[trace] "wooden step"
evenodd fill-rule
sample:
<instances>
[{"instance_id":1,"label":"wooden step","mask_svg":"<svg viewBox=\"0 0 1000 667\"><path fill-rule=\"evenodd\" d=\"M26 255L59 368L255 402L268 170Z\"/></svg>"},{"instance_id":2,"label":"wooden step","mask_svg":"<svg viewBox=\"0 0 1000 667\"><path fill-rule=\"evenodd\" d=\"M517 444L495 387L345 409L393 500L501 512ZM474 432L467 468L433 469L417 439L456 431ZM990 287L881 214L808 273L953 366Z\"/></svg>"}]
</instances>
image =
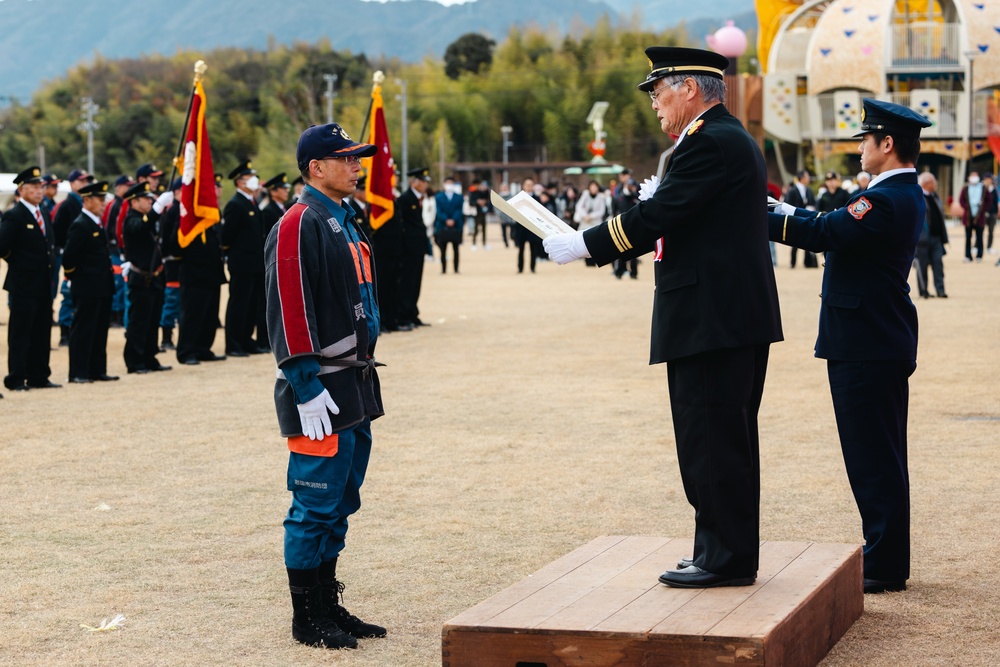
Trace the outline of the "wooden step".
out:
<instances>
[{"instance_id":1,"label":"wooden step","mask_svg":"<svg viewBox=\"0 0 1000 667\"><path fill-rule=\"evenodd\" d=\"M862 551L858 545L799 542L761 542L758 578L753 586L709 589L673 589L659 583L657 578L664 570L674 568L678 558L690 556L691 539L633 536L606 536L595 539L445 623L442 633L443 667L563 667L660 666L683 667L722 664L803 667L817 664L863 612Z\"/></svg>"}]
</instances>

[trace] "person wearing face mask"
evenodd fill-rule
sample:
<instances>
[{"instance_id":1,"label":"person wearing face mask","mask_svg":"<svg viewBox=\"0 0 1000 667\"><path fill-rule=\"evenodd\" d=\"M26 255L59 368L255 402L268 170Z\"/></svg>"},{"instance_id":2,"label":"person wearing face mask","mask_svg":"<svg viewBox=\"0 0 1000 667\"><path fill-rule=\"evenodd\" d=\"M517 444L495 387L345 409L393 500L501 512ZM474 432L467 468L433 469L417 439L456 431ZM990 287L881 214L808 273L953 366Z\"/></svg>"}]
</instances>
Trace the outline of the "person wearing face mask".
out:
<instances>
[{"instance_id":1,"label":"person wearing face mask","mask_svg":"<svg viewBox=\"0 0 1000 667\"><path fill-rule=\"evenodd\" d=\"M254 197L260 186L259 177L249 160L240 163L227 177L235 183L236 191L225 207L223 213L222 247L227 258L230 280L229 297L225 319L226 355L234 357L245 357L251 354L267 352L266 333L259 330L257 315L264 299L264 241L269 230L265 230L264 217L259 210ZM254 328L258 328L256 342L254 338Z\"/></svg>"},{"instance_id":2,"label":"person wearing face mask","mask_svg":"<svg viewBox=\"0 0 1000 667\"><path fill-rule=\"evenodd\" d=\"M461 194L461 185L456 182L453 177L445 178L443 190L435 195L436 211L434 227L434 239L440 250L441 256L442 273L446 273L447 261L447 248L449 244L453 247L453 264L454 272L458 274L459 264L459 246L461 245L463 229L463 198Z\"/></svg>"},{"instance_id":3,"label":"person wearing face mask","mask_svg":"<svg viewBox=\"0 0 1000 667\"><path fill-rule=\"evenodd\" d=\"M986 223L987 213L992 210L996 193L988 190L981 182L977 172L973 171L968 175L967 183L960 192L959 202L963 210L962 217L962 223L965 228L965 257L964 262L981 261L983 254L983 233ZM975 257L972 253L972 238L975 233Z\"/></svg>"},{"instance_id":4,"label":"person wearing face mask","mask_svg":"<svg viewBox=\"0 0 1000 667\"><path fill-rule=\"evenodd\" d=\"M986 251L989 255L998 253L993 247L994 231L997 217L998 203L998 194L995 185L994 175L987 173L982 176L985 189L990 193L992 204L986 211L986 228L987 232L986 245Z\"/></svg>"}]
</instances>

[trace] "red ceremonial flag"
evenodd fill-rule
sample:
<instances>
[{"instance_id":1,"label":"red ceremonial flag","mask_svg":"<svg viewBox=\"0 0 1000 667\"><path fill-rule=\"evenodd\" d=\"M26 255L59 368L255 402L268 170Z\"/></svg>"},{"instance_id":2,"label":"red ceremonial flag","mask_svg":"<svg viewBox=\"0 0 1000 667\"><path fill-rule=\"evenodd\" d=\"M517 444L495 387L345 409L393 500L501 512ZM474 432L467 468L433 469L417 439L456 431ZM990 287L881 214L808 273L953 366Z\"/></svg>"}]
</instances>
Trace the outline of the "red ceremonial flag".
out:
<instances>
[{"instance_id":1,"label":"red ceremonial flag","mask_svg":"<svg viewBox=\"0 0 1000 667\"><path fill-rule=\"evenodd\" d=\"M367 202L369 206L369 223L373 230L377 230L394 215L394 200L392 188L393 164L385 121L380 83L373 86L369 137L368 142L378 148L375 156L362 160L367 172L365 189Z\"/></svg>"},{"instance_id":2,"label":"red ceremonial flag","mask_svg":"<svg viewBox=\"0 0 1000 667\"><path fill-rule=\"evenodd\" d=\"M209 138L205 118L205 92L199 79L195 84L190 113L187 122L187 131L181 156L177 160L177 167L182 175L182 182L180 204L180 222L178 234L179 243L182 248L187 246L208 228L220 220Z\"/></svg>"},{"instance_id":3,"label":"red ceremonial flag","mask_svg":"<svg viewBox=\"0 0 1000 667\"><path fill-rule=\"evenodd\" d=\"M997 92L995 91L993 96L987 100L987 140L996 161L1000 161L1000 105L998 105Z\"/></svg>"}]
</instances>

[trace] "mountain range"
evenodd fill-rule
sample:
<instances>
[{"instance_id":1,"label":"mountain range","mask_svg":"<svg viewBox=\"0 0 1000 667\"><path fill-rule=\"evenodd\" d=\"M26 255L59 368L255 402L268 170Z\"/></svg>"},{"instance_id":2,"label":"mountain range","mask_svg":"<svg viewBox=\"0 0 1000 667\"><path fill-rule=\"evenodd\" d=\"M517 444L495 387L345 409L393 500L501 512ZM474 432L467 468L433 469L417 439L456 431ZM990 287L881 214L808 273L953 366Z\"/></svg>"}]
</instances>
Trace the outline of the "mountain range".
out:
<instances>
[{"instance_id":1,"label":"mountain range","mask_svg":"<svg viewBox=\"0 0 1000 667\"><path fill-rule=\"evenodd\" d=\"M440 59L449 44L464 33L480 31L500 43L512 26L533 24L567 33L574 24L593 25L603 15L615 21L628 20L638 11L644 27L656 32L685 21L693 44L704 45L704 35L720 26L724 18L735 19L743 29L755 26L752 0L712 0L700 3L660 0L638 3L633 0L482 0L446 6L427 0L396 0L384 3L359 0L285 0L277 5L243 0L177 0L127 5L101 0L87 4L74 0L0 0L0 25L6 26L0 39L0 62L7 63L0 71L0 105L15 98L24 104L43 81L61 76L73 66L98 54L106 58L136 57L156 53L169 55L181 50L208 50L226 46L264 49L271 39L279 43L310 42L326 38L335 49L414 62L428 56ZM721 18L695 19L708 13Z\"/></svg>"}]
</instances>

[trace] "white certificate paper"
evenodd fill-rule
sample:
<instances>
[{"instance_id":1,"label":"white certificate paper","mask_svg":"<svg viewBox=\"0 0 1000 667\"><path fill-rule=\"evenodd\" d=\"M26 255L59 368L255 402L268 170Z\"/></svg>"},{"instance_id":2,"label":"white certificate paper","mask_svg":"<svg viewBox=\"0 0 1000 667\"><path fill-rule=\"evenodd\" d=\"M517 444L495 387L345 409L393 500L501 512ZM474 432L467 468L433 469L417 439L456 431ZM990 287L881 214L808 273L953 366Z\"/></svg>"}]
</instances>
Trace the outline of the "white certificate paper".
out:
<instances>
[{"instance_id":1,"label":"white certificate paper","mask_svg":"<svg viewBox=\"0 0 1000 667\"><path fill-rule=\"evenodd\" d=\"M491 190L491 200L496 208L541 238L544 239L559 233L573 233L574 229L552 213L526 192L522 191L508 200L504 200L497 192Z\"/></svg>"}]
</instances>

